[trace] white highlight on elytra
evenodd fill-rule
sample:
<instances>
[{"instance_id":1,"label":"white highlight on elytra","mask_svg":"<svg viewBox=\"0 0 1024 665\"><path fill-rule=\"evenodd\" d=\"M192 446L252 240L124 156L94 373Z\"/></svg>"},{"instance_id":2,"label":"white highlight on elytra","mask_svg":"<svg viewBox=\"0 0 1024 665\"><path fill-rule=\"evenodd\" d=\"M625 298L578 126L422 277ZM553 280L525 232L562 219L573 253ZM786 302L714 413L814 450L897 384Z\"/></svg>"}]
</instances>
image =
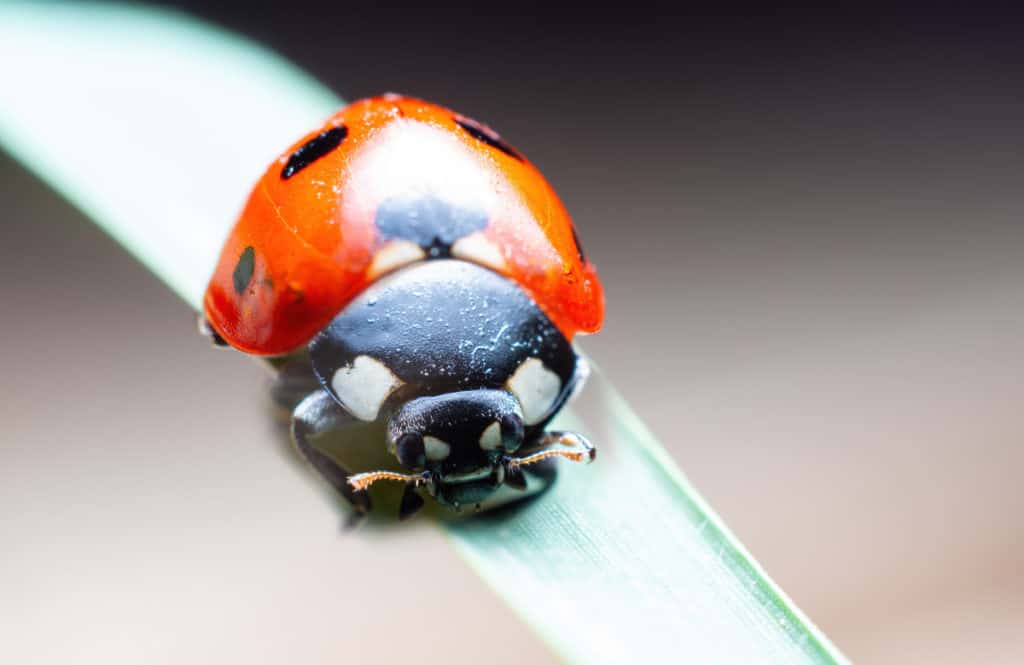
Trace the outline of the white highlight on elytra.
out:
<instances>
[{"instance_id":1,"label":"white highlight on elytra","mask_svg":"<svg viewBox=\"0 0 1024 665\"><path fill-rule=\"evenodd\" d=\"M332 378L332 387L341 402L356 418L366 421L376 420L381 406L385 400L402 382L389 368L377 359L361 354L352 363L337 370Z\"/></svg>"},{"instance_id":2,"label":"white highlight on elytra","mask_svg":"<svg viewBox=\"0 0 1024 665\"><path fill-rule=\"evenodd\" d=\"M451 250L453 257L468 261L500 271L506 268L505 260L499 248L481 232L476 232L456 240Z\"/></svg>"},{"instance_id":3,"label":"white highlight on elytra","mask_svg":"<svg viewBox=\"0 0 1024 665\"><path fill-rule=\"evenodd\" d=\"M493 421L483 432L479 440L479 445L481 449L488 450L499 450L502 446L501 430L499 421Z\"/></svg>"},{"instance_id":4,"label":"white highlight on elytra","mask_svg":"<svg viewBox=\"0 0 1024 665\"><path fill-rule=\"evenodd\" d=\"M396 119L368 139L349 166L350 176L341 197L345 212L353 214L375 207L377 203L391 196L421 197L430 196L460 208L491 210L498 195L496 187L505 183L495 181L495 169L475 151L468 150L458 134L430 124L409 119Z\"/></svg>"},{"instance_id":5,"label":"white highlight on elytra","mask_svg":"<svg viewBox=\"0 0 1024 665\"><path fill-rule=\"evenodd\" d=\"M536 358L529 358L520 365L509 379L506 385L510 391L514 393L522 406L524 424L531 425L540 422L549 412L559 394L561 387L561 381L557 374L547 368L541 360Z\"/></svg>"},{"instance_id":6,"label":"white highlight on elytra","mask_svg":"<svg viewBox=\"0 0 1024 665\"><path fill-rule=\"evenodd\" d=\"M451 451L450 445L444 441L432 436L428 435L423 437L424 449L426 458L432 461L438 461L446 459L449 455Z\"/></svg>"},{"instance_id":7,"label":"white highlight on elytra","mask_svg":"<svg viewBox=\"0 0 1024 665\"><path fill-rule=\"evenodd\" d=\"M393 240L380 249L375 255L368 272L370 279L374 279L380 276L391 272L405 265L424 259L426 255L422 248L417 244L407 240Z\"/></svg>"}]
</instances>

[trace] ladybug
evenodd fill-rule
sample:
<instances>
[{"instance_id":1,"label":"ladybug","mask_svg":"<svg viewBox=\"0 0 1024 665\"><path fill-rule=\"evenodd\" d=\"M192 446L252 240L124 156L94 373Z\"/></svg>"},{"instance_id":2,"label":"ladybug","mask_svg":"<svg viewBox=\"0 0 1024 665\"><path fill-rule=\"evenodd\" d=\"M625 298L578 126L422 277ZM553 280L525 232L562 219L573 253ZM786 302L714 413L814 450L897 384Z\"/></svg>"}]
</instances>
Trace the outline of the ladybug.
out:
<instances>
[{"instance_id":1,"label":"ladybug","mask_svg":"<svg viewBox=\"0 0 1024 665\"><path fill-rule=\"evenodd\" d=\"M378 480L405 483L399 517L406 518L424 506L423 492L455 510L487 508L539 492L553 482L555 458L586 462L594 458L595 448L579 433L545 430L551 419L582 386L588 369L571 345L574 334L596 332L603 322L604 296L594 265L587 259L566 209L539 171L489 127L438 105L391 94L351 103L281 154L259 179L224 246L204 298L203 328L215 343L271 359L277 374L272 395L291 411L291 435L297 451L362 515L371 510L367 489ZM316 436L365 422L385 423L387 448L404 469L353 472L313 445Z\"/></svg>"}]
</instances>

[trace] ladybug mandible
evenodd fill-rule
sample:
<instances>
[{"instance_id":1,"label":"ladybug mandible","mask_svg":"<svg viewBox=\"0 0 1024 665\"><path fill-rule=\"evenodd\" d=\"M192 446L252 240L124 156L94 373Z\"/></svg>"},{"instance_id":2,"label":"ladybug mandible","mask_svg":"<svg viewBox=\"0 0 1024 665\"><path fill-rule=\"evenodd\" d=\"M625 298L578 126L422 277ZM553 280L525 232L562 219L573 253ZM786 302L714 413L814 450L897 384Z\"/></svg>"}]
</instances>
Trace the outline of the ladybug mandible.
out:
<instances>
[{"instance_id":1,"label":"ladybug mandible","mask_svg":"<svg viewBox=\"0 0 1024 665\"><path fill-rule=\"evenodd\" d=\"M276 356L275 399L292 411L292 438L299 453L362 514L371 508L366 488L381 479L406 483L399 515L406 518L423 506L422 489L451 509L488 507L540 491L553 481L555 457L590 462L595 448L578 433L545 431L546 425L584 382L587 368L570 343L576 332L596 332L603 322L604 296L593 264L587 260L566 210L538 170L490 128L442 107L411 98L387 94L348 105L274 161L255 186L222 251L204 298L204 329L215 342L255 355ZM352 473L311 443L321 433L368 421L386 422L386 446L405 470Z\"/></svg>"}]
</instances>

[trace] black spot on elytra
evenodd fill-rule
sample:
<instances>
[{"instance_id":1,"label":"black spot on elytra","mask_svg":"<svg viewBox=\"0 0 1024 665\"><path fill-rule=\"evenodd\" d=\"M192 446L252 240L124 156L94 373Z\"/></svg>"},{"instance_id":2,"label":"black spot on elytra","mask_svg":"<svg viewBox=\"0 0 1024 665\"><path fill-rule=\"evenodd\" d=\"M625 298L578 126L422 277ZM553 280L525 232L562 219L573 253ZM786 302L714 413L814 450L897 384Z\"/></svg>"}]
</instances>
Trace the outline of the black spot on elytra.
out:
<instances>
[{"instance_id":1,"label":"black spot on elytra","mask_svg":"<svg viewBox=\"0 0 1024 665\"><path fill-rule=\"evenodd\" d=\"M579 258L582 263L586 264L587 260L583 247L574 225L572 225L571 228L573 239L576 247L577 253Z\"/></svg>"},{"instance_id":2,"label":"black spot on elytra","mask_svg":"<svg viewBox=\"0 0 1024 665\"><path fill-rule=\"evenodd\" d=\"M323 132L307 142L294 151L289 158L287 163L281 172L281 179L288 179L309 165L337 148L347 136L347 128L343 125Z\"/></svg>"},{"instance_id":3,"label":"black spot on elytra","mask_svg":"<svg viewBox=\"0 0 1024 665\"><path fill-rule=\"evenodd\" d=\"M475 139L495 148L508 155L522 162L524 157L510 145L500 138L500 136L488 128L473 120L465 117L457 116L453 119L458 125Z\"/></svg>"},{"instance_id":4,"label":"black spot on elytra","mask_svg":"<svg viewBox=\"0 0 1024 665\"><path fill-rule=\"evenodd\" d=\"M255 255L253 246L247 246L240 256L232 275L234 288L237 294L242 295L247 288L252 278L254 271L254 261Z\"/></svg>"},{"instance_id":5,"label":"black spot on elytra","mask_svg":"<svg viewBox=\"0 0 1024 665\"><path fill-rule=\"evenodd\" d=\"M416 243L433 258L448 256L452 245L460 238L485 228L488 221L487 213L480 209L457 206L433 196L397 196L386 199L378 208L374 222L385 239L403 239Z\"/></svg>"}]
</instances>

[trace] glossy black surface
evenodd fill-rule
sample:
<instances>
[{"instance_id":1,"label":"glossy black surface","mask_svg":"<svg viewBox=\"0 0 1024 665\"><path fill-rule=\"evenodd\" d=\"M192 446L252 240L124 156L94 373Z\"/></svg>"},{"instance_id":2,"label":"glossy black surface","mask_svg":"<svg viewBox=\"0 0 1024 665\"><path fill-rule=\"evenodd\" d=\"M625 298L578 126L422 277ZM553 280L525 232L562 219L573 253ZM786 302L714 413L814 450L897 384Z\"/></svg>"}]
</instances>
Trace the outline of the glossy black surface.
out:
<instances>
[{"instance_id":1,"label":"glossy black surface","mask_svg":"<svg viewBox=\"0 0 1024 665\"><path fill-rule=\"evenodd\" d=\"M522 161L523 157L517 150L507 143L496 133L491 130L487 127L471 119L460 116L455 116L455 121L458 125L475 139L493 147L510 156L518 160Z\"/></svg>"},{"instance_id":2,"label":"glossy black surface","mask_svg":"<svg viewBox=\"0 0 1024 665\"><path fill-rule=\"evenodd\" d=\"M298 148L293 152L281 173L281 179L288 179L309 165L337 148L347 136L347 129L344 125L323 132Z\"/></svg>"},{"instance_id":3,"label":"glossy black surface","mask_svg":"<svg viewBox=\"0 0 1024 665\"><path fill-rule=\"evenodd\" d=\"M429 435L446 442L451 448L450 454L443 462L434 466L446 472L463 472L480 467L483 463L492 464L505 454L518 450L522 444L525 432L515 399L507 390L477 389L416 398L405 403L393 414L388 425L389 434L396 443L396 454L403 465L413 468L423 468L424 462L419 456L423 451L422 437ZM492 450L482 451L479 443L484 430L495 422L499 423L502 445ZM412 463L418 458L419 464Z\"/></svg>"},{"instance_id":4,"label":"glossy black surface","mask_svg":"<svg viewBox=\"0 0 1024 665\"><path fill-rule=\"evenodd\" d=\"M309 345L315 371L328 391L334 371L353 362L361 354L383 362L404 384L391 397L390 403L403 402L417 397L480 388L501 389L514 371L526 358L537 358L561 379L564 394L571 386L577 359L569 342L517 284L485 268L457 260L444 259L415 264L379 281L346 307Z\"/></svg>"}]
</instances>

